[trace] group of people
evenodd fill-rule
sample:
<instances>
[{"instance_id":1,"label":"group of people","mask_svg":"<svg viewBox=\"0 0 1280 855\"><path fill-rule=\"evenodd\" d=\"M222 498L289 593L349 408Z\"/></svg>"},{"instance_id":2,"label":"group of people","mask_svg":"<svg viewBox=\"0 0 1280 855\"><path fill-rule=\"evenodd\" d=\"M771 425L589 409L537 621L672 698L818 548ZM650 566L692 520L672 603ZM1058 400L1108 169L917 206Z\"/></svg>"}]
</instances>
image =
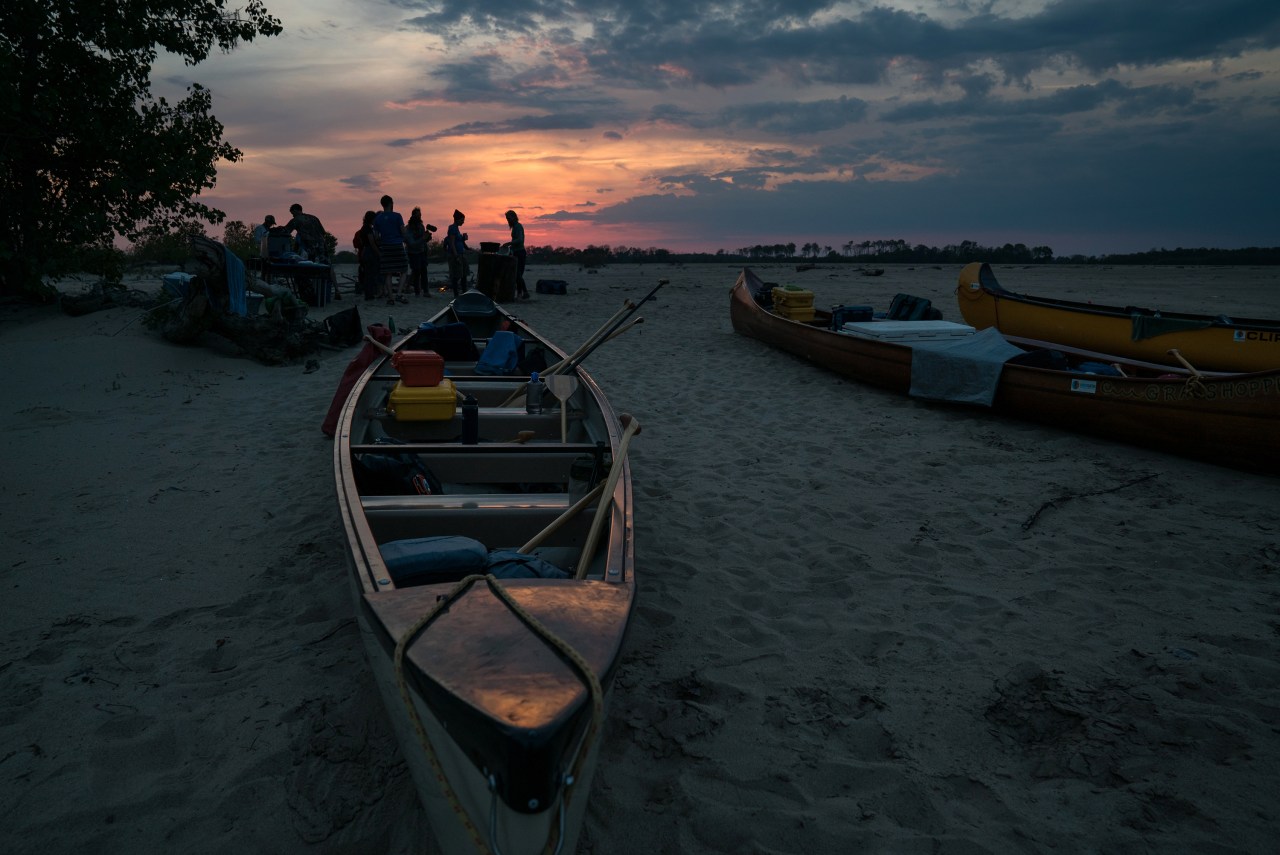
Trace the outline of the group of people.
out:
<instances>
[{"instance_id":1,"label":"group of people","mask_svg":"<svg viewBox=\"0 0 1280 855\"><path fill-rule=\"evenodd\" d=\"M366 300L385 299L389 305L408 302L408 295L431 297L427 282L427 251L430 240L437 227L423 221L420 207L414 207L407 222L395 211L393 198L385 194L380 200L381 212L366 211L360 229L352 236L359 264L359 280ZM460 211L455 209L443 240L450 286L456 297L467 289L471 274L466 257L468 234L461 230L467 217ZM523 228L515 211L507 211L505 216L511 231L510 251L517 264L517 294L522 300L529 297L523 277L526 259Z\"/></svg>"},{"instance_id":2,"label":"group of people","mask_svg":"<svg viewBox=\"0 0 1280 855\"><path fill-rule=\"evenodd\" d=\"M437 227L423 221L420 207L413 207L408 222L395 210L393 197L385 195L380 198L381 211L367 211L353 239L358 262L358 281L365 300L385 299L389 305L408 302L408 295L431 297L427 282L427 253L432 234L438 231ZM323 226L318 218L304 212L300 203L290 206L291 219L284 227L277 226L274 216L268 214L252 234L261 243L270 236L296 236L299 256L307 260L331 264ZM456 297L466 291L472 275L466 258L468 234L461 230L467 217L460 210L454 210L444 241L450 287ZM506 246L516 261L516 293L521 300L530 298L524 278L527 257L524 228L514 210L507 210L504 215L512 238ZM335 276L333 282L334 297L341 300Z\"/></svg>"}]
</instances>

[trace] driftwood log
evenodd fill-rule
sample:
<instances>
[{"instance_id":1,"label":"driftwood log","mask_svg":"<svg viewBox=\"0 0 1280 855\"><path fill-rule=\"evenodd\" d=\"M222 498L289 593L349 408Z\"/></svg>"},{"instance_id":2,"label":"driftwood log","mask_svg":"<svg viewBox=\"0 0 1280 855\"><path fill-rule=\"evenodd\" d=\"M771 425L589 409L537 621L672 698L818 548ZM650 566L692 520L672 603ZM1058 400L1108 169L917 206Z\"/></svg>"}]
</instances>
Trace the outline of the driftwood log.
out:
<instances>
[{"instance_id":1,"label":"driftwood log","mask_svg":"<svg viewBox=\"0 0 1280 855\"><path fill-rule=\"evenodd\" d=\"M257 360L269 364L278 364L296 361L318 349L324 331L321 325L307 319L307 306L296 299L290 289L262 281L246 270L246 290L275 300L267 300L268 310L263 314L244 317L227 312L222 308L230 305L224 247L220 244L200 235L191 238L194 257L194 278L185 298L170 305L160 325L162 333L167 340L181 344L193 344L206 332L212 332L231 341Z\"/></svg>"}]
</instances>

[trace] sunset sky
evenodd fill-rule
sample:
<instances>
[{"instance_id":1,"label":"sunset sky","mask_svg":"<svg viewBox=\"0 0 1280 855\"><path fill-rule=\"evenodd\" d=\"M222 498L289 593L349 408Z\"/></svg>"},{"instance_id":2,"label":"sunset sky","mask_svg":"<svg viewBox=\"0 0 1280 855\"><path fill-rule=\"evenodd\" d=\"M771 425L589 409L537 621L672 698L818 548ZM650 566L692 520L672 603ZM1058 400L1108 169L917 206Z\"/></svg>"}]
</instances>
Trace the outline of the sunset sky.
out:
<instances>
[{"instance_id":1,"label":"sunset sky","mask_svg":"<svg viewBox=\"0 0 1280 855\"><path fill-rule=\"evenodd\" d=\"M153 70L154 93L173 99L193 80L210 87L226 139L245 153L241 164L225 164L205 201L252 225L270 212L283 222L293 201L318 216L346 249L363 213L389 192L404 215L416 204L442 230L455 206L467 213L471 242L506 239L503 211L517 209L533 246L607 245L707 251L794 242L834 247L882 238L939 246L967 241L1051 246L1058 255L1137 251L1165 246L1280 246L1280 3L1275 0L849 0L484 0L265 0L285 31L190 68L164 59Z\"/></svg>"}]
</instances>

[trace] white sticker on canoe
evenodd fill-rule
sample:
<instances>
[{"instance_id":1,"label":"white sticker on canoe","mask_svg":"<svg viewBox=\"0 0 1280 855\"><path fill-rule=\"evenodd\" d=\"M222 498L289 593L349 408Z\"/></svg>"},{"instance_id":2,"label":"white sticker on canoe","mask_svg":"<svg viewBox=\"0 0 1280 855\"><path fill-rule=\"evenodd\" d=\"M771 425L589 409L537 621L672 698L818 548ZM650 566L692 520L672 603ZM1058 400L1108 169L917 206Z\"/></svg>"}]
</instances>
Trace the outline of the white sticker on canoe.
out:
<instances>
[{"instance_id":1,"label":"white sticker on canoe","mask_svg":"<svg viewBox=\"0 0 1280 855\"><path fill-rule=\"evenodd\" d=\"M1071 382L1071 391L1089 394L1095 394L1097 389L1097 385L1096 381L1089 380L1073 379Z\"/></svg>"}]
</instances>

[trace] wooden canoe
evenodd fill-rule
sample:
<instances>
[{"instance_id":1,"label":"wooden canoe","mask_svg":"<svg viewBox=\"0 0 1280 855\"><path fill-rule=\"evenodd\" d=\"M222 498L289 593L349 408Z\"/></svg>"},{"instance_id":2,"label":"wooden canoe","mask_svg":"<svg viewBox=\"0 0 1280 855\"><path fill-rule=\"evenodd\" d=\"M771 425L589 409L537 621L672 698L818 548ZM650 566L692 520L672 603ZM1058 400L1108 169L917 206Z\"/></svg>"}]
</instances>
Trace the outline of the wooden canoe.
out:
<instances>
[{"instance_id":1,"label":"wooden canoe","mask_svg":"<svg viewBox=\"0 0 1280 855\"><path fill-rule=\"evenodd\" d=\"M1118 307L1024 295L1008 291L999 284L988 263L974 262L962 268L956 292L960 312L967 323L979 329L996 326L1004 334L1046 341L1168 365L1178 364L1168 352L1175 349L1197 369L1233 372L1257 372L1280 368L1280 320L1271 320L1171 312L1132 306Z\"/></svg>"},{"instance_id":2,"label":"wooden canoe","mask_svg":"<svg viewBox=\"0 0 1280 855\"><path fill-rule=\"evenodd\" d=\"M1197 373L1092 353L1082 354L1050 344L1005 336L1005 340L1027 351L1027 361L1050 349L1074 364L1081 359L1118 365L1127 376L1103 376L1072 368L1062 370L1012 362L1004 363L990 409L996 413L1255 472L1280 473L1280 370L1240 374ZM768 310L754 296L768 289L752 271L744 268L731 292L730 311L734 330L850 378L906 395L912 390L913 347L907 344L863 338L830 330L831 314L818 308L811 322L791 321Z\"/></svg>"},{"instance_id":3,"label":"wooden canoe","mask_svg":"<svg viewBox=\"0 0 1280 855\"><path fill-rule=\"evenodd\" d=\"M594 380L578 366L571 370L576 384L562 407L553 393L543 396L543 412L527 413L524 396L528 375L476 373L477 354L504 332L519 337L524 365L555 365L566 355L479 292L458 297L431 321L433 331L415 331L392 349L415 351L432 344L457 396L449 396L431 420L404 420L423 413L394 404L390 394L400 379L392 356L382 353L356 381L342 409L333 450L338 504L346 537L349 568L362 640L434 835L442 852L574 852L601 737L601 721L635 602L631 472L624 455L637 425L615 414ZM432 551L456 541L486 550L522 551L566 572L567 578L496 578L488 565L476 570L473 551L465 560ZM371 477L372 465L389 454L426 464L428 495ZM463 444L463 416L449 397L473 396L478 408L477 442ZM403 554L423 548L432 568L425 577L405 573Z\"/></svg>"}]
</instances>

